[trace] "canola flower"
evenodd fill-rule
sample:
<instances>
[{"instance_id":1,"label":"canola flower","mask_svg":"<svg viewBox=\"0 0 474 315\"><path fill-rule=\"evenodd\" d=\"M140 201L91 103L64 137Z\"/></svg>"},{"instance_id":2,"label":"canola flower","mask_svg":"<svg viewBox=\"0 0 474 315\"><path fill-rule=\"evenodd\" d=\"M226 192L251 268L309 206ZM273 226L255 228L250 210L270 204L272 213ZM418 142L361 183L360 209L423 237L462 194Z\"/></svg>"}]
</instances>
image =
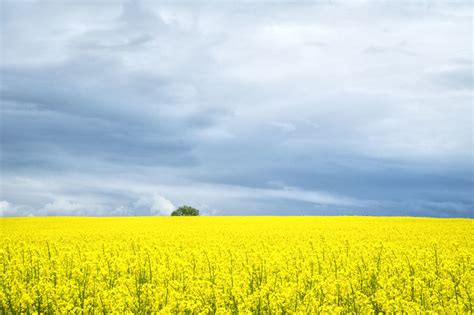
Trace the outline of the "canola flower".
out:
<instances>
[{"instance_id":1,"label":"canola flower","mask_svg":"<svg viewBox=\"0 0 474 315\"><path fill-rule=\"evenodd\" d=\"M57 217L53 218L0 218L2 241L0 256L0 314L29 313L87 313L238 314L270 314L362 313L401 312L472 313L474 300L474 221L470 219L450 219L359 217L182 217L78 218Z\"/></svg>"}]
</instances>

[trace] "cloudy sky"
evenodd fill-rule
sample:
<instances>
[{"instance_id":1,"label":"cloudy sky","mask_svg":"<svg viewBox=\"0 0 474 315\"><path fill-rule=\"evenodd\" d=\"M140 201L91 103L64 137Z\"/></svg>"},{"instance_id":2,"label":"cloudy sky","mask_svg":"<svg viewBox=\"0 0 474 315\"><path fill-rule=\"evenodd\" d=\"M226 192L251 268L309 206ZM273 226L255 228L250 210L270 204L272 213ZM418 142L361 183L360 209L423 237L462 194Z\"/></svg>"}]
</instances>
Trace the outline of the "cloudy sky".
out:
<instances>
[{"instance_id":1,"label":"cloudy sky","mask_svg":"<svg viewBox=\"0 0 474 315\"><path fill-rule=\"evenodd\" d=\"M35 215L165 215L181 204L193 205L208 215L395 215L474 217L473 100L473 13L471 1L295 1L287 2L223 1L16 1L0 0L1 179L0 209L3 216Z\"/></svg>"}]
</instances>

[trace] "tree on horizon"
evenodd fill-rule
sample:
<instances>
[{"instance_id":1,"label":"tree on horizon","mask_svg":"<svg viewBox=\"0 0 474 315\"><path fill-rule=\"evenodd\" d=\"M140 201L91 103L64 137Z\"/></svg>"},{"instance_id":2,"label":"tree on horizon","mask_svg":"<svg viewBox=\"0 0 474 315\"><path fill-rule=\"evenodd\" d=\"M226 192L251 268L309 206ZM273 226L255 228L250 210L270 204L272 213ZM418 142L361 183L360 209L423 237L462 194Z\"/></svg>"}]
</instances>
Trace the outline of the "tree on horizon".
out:
<instances>
[{"instance_id":1,"label":"tree on horizon","mask_svg":"<svg viewBox=\"0 0 474 315\"><path fill-rule=\"evenodd\" d=\"M198 216L200 215L199 210L194 208L190 206L185 205L178 208L171 213L171 216Z\"/></svg>"}]
</instances>

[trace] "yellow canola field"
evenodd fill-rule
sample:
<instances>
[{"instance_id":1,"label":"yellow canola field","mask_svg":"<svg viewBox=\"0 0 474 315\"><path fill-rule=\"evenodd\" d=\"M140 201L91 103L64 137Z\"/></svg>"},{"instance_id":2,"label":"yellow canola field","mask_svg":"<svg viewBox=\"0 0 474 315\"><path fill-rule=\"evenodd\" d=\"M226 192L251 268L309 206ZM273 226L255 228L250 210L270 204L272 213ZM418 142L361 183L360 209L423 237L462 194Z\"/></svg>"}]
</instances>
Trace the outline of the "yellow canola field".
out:
<instances>
[{"instance_id":1,"label":"yellow canola field","mask_svg":"<svg viewBox=\"0 0 474 315\"><path fill-rule=\"evenodd\" d=\"M2 242L0 258L0 313L118 313L153 313L224 314L295 313L304 314L350 312L369 313L402 311L412 313L431 311L446 313L468 313L473 311L474 295L474 225L473 219L449 219L362 217L139 217L105 218L56 217L52 218L0 218Z\"/></svg>"}]
</instances>

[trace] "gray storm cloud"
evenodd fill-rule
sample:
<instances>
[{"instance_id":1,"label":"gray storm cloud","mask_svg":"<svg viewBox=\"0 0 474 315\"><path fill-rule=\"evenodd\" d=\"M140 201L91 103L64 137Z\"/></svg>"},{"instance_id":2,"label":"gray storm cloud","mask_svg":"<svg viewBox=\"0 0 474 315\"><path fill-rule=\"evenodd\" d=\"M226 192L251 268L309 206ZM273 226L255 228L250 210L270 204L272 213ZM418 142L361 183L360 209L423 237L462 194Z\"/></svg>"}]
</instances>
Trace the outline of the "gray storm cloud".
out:
<instances>
[{"instance_id":1,"label":"gray storm cloud","mask_svg":"<svg viewBox=\"0 0 474 315\"><path fill-rule=\"evenodd\" d=\"M275 3L215 2L98 1L94 2L14 1L2 1L0 13L1 183L0 208L3 216L28 215L166 215L182 203L199 207L204 214L239 215L322 215L355 214L365 215L474 216L472 9L471 2L352 2L348 1Z\"/></svg>"}]
</instances>

